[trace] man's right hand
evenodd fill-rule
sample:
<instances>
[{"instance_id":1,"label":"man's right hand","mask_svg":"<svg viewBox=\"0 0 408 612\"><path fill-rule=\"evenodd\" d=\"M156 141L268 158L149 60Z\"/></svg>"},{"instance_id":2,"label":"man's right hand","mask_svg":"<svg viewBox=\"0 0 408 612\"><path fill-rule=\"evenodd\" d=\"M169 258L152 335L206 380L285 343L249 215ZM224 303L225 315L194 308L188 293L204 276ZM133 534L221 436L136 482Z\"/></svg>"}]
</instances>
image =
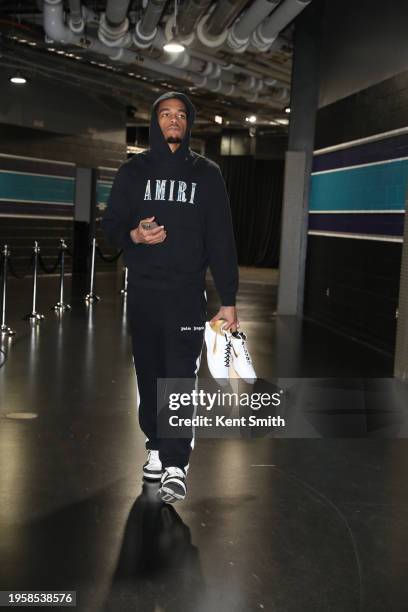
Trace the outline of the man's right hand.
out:
<instances>
[{"instance_id":1,"label":"man's right hand","mask_svg":"<svg viewBox=\"0 0 408 612\"><path fill-rule=\"evenodd\" d=\"M142 224L152 222L155 217L148 218L142 219L137 227L130 231L130 236L132 240L135 244L139 243L152 245L160 243L164 241L167 235L164 226L159 226L155 228L147 230L148 229L143 229Z\"/></svg>"}]
</instances>

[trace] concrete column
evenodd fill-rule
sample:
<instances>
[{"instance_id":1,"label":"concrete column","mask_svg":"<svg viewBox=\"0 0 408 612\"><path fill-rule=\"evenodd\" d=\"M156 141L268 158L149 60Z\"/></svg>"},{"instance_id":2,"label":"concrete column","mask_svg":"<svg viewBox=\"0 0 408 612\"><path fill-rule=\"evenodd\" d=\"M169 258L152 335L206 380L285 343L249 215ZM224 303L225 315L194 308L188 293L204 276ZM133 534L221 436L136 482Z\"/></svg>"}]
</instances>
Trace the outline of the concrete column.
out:
<instances>
[{"instance_id":1,"label":"concrete column","mask_svg":"<svg viewBox=\"0 0 408 612\"><path fill-rule=\"evenodd\" d=\"M278 315L301 315L303 311L303 303L307 236L309 191L313 152L316 114L318 106L319 84L319 52L321 33L321 22L324 0L315 0L305 9L296 22L291 91L291 109L288 146L286 157L280 256L280 278L278 298Z\"/></svg>"},{"instance_id":2,"label":"concrete column","mask_svg":"<svg viewBox=\"0 0 408 612\"><path fill-rule=\"evenodd\" d=\"M89 252L90 245L94 235L95 223L96 199L96 169L81 167L76 167L75 195L74 218L74 250L73 273L84 273L88 272Z\"/></svg>"},{"instance_id":3,"label":"concrete column","mask_svg":"<svg viewBox=\"0 0 408 612\"><path fill-rule=\"evenodd\" d=\"M394 376L403 380L408 380L408 198L407 196L405 215L404 234L401 269L398 314L396 343L394 369Z\"/></svg>"}]
</instances>

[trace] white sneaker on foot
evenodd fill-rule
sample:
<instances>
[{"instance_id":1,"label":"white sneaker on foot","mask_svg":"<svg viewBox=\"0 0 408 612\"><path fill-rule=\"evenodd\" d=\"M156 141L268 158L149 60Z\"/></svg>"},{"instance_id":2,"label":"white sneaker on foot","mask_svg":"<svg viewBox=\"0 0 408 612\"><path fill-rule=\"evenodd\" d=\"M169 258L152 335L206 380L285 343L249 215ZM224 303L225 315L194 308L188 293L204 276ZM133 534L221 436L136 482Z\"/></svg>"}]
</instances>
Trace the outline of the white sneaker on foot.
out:
<instances>
[{"instance_id":1,"label":"white sneaker on foot","mask_svg":"<svg viewBox=\"0 0 408 612\"><path fill-rule=\"evenodd\" d=\"M207 350L207 360L209 371L214 378L220 381L229 379L229 368L231 361L231 333L222 329L226 321L219 320L214 323L206 322L205 327L205 339Z\"/></svg>"},{"instance_id":2,"label":"white sneaker on foot","mask_svg":"<svg viewBox=\"0 0 408 612\"><path fill-rule=\"evenodd\" d=\"M166 467L161 480L161 486L158 492L158 494L165 503L172 503L184 499L186 494L186 474L183 469L176 467Z\"/></svg>"},{"instance_id":3,"label":"white sneaker on foot","mask_svg":"<svg viewBox=\"0 0 408 612\"><path fill-rule=\"evenodd\" d=\"M143 467L143 477L149 480L160 480L162 476L163 472L162 465L159 456L159 450L148 450L148 458Z\"/></svg>"},{"instance_id":4,"label":"white sneaker on foot","mask_svg":"<svg viewBox=\"0 0 408 612\"><path fill-rule=\"evenodd\" d=\"M239 376L249 384L253 384L257 378L247 346L246 336L243 332L237 331L231 334L232 352L232 366Z\"/></svg>"}]
</instances>

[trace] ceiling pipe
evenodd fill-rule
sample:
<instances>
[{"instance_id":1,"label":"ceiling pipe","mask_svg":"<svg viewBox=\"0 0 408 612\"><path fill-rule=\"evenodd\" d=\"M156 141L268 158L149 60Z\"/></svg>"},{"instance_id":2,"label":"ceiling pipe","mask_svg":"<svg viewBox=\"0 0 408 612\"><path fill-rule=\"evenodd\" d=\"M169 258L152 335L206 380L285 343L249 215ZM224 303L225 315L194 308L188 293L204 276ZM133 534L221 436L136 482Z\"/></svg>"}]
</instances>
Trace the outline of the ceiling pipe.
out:
<instances>
[{"instance_id":1,"label":"ceiling pipe","mask_svg":"<svg viewBox=\"0 0 408 612\"><path fill-rule=\"evenodd\" d=\"M251 45L256 49L262 52L267 51L280 33L312 0L284 0L279 7L274 10L270 16L260 23L251 36Z\"/></svg>"},{"instance_id":2,"label":"ceiling pipe","mask_svg":"<svg viewBox=\"0 0 408 612\"><path fill-rule=\"evenodd\" d=\"M197 49L189 49L189 52L192 57L196 57L206 62L215 62L221 67L223 80L232 80L234 74L240 75L243 74L261 79L265 79L276 78L279 82L286 83L290 83L290 76L284 79L281 74L275 74L276 71L273 69L274 74L272 74L270 69L262 66L256 66L253 64L247 68L241 65L235 64L231 64L217 58L215 54L213 55L211 51L204 52Z\"/></svg>"},{"instance_id":3,"label":"ceiling pipe","mask_svg":"<svg viewBox=\"0 0 408 612\"><path fill-rule=\"evenodd\" d=\"M251 34L255 29L276 7L279 4L280 0L256 0L235 23L228 33L227 43L230 48L237 52L241 53L245 51L249 44L249 38Z\"/></svg>"},{"instance_id":4,"label":"ceiling pipe","mask_svg":"<svg viewBox=\"0 0 408 612\"><path fill-rule=\"evenodd\" d=\"M131 39L129 31L129 22L127 15L129 8L130 0L107 0L106 12L101 14L98 31L98 39L104 44L111 47L127 46L131 44Z\"/></svg>"},{"instance_id":5,"label":"ceiling pipe","mask_svg":"<svg viewBox=\"0 0 408 612\"><path fill-rule=\"evenodd\" d=\"M228 34L228 27L240 13L243 8L248 2L248 0L219 0L211 12L206 14L198 23L197 28L197 36L201 43L206 46L212 48L216 48L222 46L226 41Z\"/></svg>"},{"instance_id":6,"label":"ceiling pipe","mask_svg":"<svg viewBox=\"0 0 408 612\"><path fill-rule=\"evenodd\" d=\"M160 59L164 64L171 65L181 68L187 69L200 75L205 76L211 79L218 79L222 77L222 81L235 82L233 75L227 75L226 80L222 71L222 66L217 62L213 56L194 52L195 51L187 51L177 54L163 52L163 48L166 41L166 36L162 28L158 27L156 36L152 46L162 52Z\"/></svg>"},{"instance_id":7,"label":"ceiling pipe","mask_svg":"<svg viewBox=\"0 0 408 612\"><path fill-rule=\"evenodd\" d=\"M172 14L167 20L164 29L164 33L166 41L170 41L173 37L173 30L175 26L175 18ZM178 32L178 39L183 45L188 47L194 42L195 38L195 32L193 31L186 35L182 35ZM178 26L178 17L177 19L177 28Z\"/></svg>"},{"instance_id":8,"label":"ceiling pipe","mask_svg":"<svg viewBox=\"0 0 408 612\"><path fill-rule=\"evenodd\" d=\"M263 90L265 85L263 79L258 79L253 76L246 76L241 82L240 80L239 86L242 90L247 91L255 92L257 93Z\"/></svg>"},{"instance_id":9,"label":"ceiling pipe","mask_svg":"<svg viewBox=\"0 0 408 612\"><path fill-rule=\"evenodd\" d=\"M245 99L250 102L254 102L258 101L259 96L258 92L254 92L254 93L246 95Z\"/></svg>"},{"instance_id":10,"label":"ceiling pipe","mask_svg":"<svg viewBox=\"0 0 408 612\"><path fill-rule=\"evenodd\" d=\"M214 62L208 62L202 72L203 75L208 76L208 78L211 78L220 79L222 75L222 71L220 65Z\"/></svg>"},{"instance_id":11,"label":"ceiling pipe","mask_svg":"<svg viewBox=\"0 0 408 612\"><path fill-rule=\"evenodd\" d=\"M83 13L81 0L69 0L69 5L70 11L68 20L68 24L72 32L77 34L81 34L84 30L85 26L85 21Z\"/></svg>"},{"instance_id":12,"label":"ceiling pipe","mask_svg":"<svg viewBox=\"0 0 408 612\"><path fill-rule=\"evenodd\" d=\"M258 98L258 93L252 94L242 90L232 83L225 83L220 79L214 79L172 66L165 66L159 61L149 57L141 57L126 49L118 49L118 56L110 58L125 63L137 63L147 69L160 73L167 72L168 75L181 80L190 82L197 87L208 90L215 93L220 93L229 96L243 98L251 102ZM276 107L272 100L270 105L265 98L264 105Z\"/></svg>"},{"instance_id":13,"label":"ceiling pipe","mask_svg":"<svg viewBox=\"0 0 408 612\"><path fill-rule=\"evenodd\" d=\"M185 68L190 70L193 72L202 73L206 67L206 63L200 60L194 58L190 56L189 52L182 52L184 53L177 54L163 53L160 59L164 64L173 65L181 68Z\"/></svg>"},{"instance_id":14,"label":"ceiling pipe","mask_svg":"<svg viewBox=\"0 0 408 612\"><path fill-rule=\"evenodd\" d=\"M106 9L105 13L107 22L113 27L120 27L127 19L128 9L129 11L130 0L107 0Z\"/></svg>"},{"instance_id":15,"label":"ceiling pipe","mask_svg":"<svg viewBox=\"0 0 408 612\"><path fill-rule=\"evenodd\" d=\"M179 37L188 37L193 32L198 21L207 10L211 4L211 0L189 0L189 2L185 2L181 5L177 19Z\"/></svg>"},{"instance_id":16,"label":"ceiling pipe","mask_svg":"<svg viewBox=\"0 0 408 612\"><path fill-rule=\"evenodd\" d=\"M222 73L222 80L230 82L236 80L235 74L239 75L244 74L250 76L254 76L261 79L266 78L271 78L269 72L265 70L263 72L260 66L258 70L252 69L250 70L240 65L231 64L219 59L214 55L209 52L206 53L194 48L188 51L192 57L199 58L206 62L214 62L221 67Z\"/></svg>"},{"instance_id":17,"label":"ceiling pipe","mask_svg":"<svg viewBox=\"0 0 408 612\"><path fill-rule=\"evenodd\" d=\"M64 18L63 0L44 0L43 11L43 23L47 38L50 40L64 44L72 45L76 45L82 48L86 47L90 51L110 57L111 57L118 51L113 48L110 48L95 38L87 37L85 40L82 35L74 34L69 27L65 25Z\"/></svg>"},{"instance_id":18,"label":"ceiling pipe","mask_svg":"<svg viewBox=\"0 0 408 612\"><path fill-rule=\"evenodd\" d=\"M221 35L229 26L239 14L246 4L248 4L248 0L219 0L208 19L206 26L206 32L209 36L216 37Z\"/></svg>"},{"instance_id":19,"label":"ceiling pipe","mask_svg":"<svg viewBox=\"0 0 408 612\"><path fill-rule=\"evenodd\" d=\"M80 40L80 36L71 31L71 29L64 24L64 14L62 0L44 0L43 9L44 30L45 30L47 36L50 40L60 42L64 44L79 44Z\"/></svg>"},{"instance_id":20,"label":"ceiling pipe","mask_svg":"<svg viewBox=\"0 0 408 612\"><path fill-rule=\"evenodd\" d=\"M236 77L233 73L226 71L221 67L221 77L224 82L227 82L236 83Z\"/></svg>"},{"instance_id":21,"label":"ceiling pipe","mask_svg":"<svg viewBox=\"0 0 408 612\"><path fill-rule=\"evenodd\" d=\"M190 82L199 87L204 87L213 91L221 91L225 93L232 88L230 85L226 86L224 91L224 85L221 81L217 81L209 79L203 74L202 76L174 66L164 64L159 61L149 57L143 57L132 51L123 47L113 48L105 45L97 39L88 36L86 41L87 49L97 54L107 56L114 61L119 61L128 64L136 64L163 75L168 75L178 79ZM51 40L65 44L84 46L83 38L79 35L75 35L64 23L63 0L44 0L44 28L47 35Z\"/></svg>"},{"instance_id":22,"label":"ceiling pipe","mask_svg":"<svg viewBox=\"0 0 408 612\"><path fill-rule=\"evenodd\" d=\"M269 78L265 78L263 81L265 85L272 87L278 85L278 81L277 79Z\"/></svg>"},{"instance_id":23,"label":"ceiling pipe","mask_svg":"<svg viewBox=\"0 0 408 612\"><path fill-rule=\"evenodd\" d=\"M217 62L213 56L202 54L197 54L192 51L186 51L178 54L163 52L163 46L167 40L163 29L159 27L157 34L153 42L153 47L162 52L160 59L163 63L187 69L200 75L206 76L211 79L220 79L222 72L221 65ZM225 79L230 82L234 80L233 77ZM185 44L185 39L180 39Z\"/></svg>"},{"instance_id":24,"label":"ceiling pipe","mask_svg":"<svg viewBox=\"0 0 408 612\"><path fill-rule=\"evenodd\" d=\"M231 96L246 98L253 97L232 83L226 83L219 79L210 78L204 75L200 75L172 65L166 65L161 62L150 57L144 57L133 51L122 47L110 47L104 44L98 39L88 36L85 42L87 49L96 54L107 56L112 60L128 64L137 65L162 75L168 75L180 80L191 83L198 87ZM63 0L44 0L44 27L47 37L56 42L84 47L84 38L80 35L76 35L65 25L64 20ZM264 103L268 105L267 98Z\"/></svg>"},{"instance_id":25,"label":"ceiling pipe","mask_svg":"<svg viewBox=\"0 0 408 612\"><path fill-rule=\"evenodd\" d=\"M137 47L143 49L149 48L153 42L157 34L158 30L157 26L160 20L161 16L166 4L167 0L148 0L148 3L141 19L136 24L133 34L133 44Z\"/></svg>"},{"instance_id":26,"label":"ceiling pipe","mask_svg":"<svg viewBox=\"0 0 408 612\"><path fill-rule=\"evenodd\" d=\"M88 23L99 24L100 18L99 14L95 12L87 6L83 5L82 8L83 13L86 23Z\"/></svg>"},{"instance_id":27,"label":"ceiling pipe","mask_svg":"<svg viewBox=\"0 0 408 612\"><path fill-rule=\"evenodd\" d=\"M199 66L198 64L190 63L183 66L187 68L201 73L204 69L205 65L209 63L214 66L213 78L221 78L224 82L235 83L237 79L238 75L244 74L250 76L254 76L259 79L272 78L269 71L263 71L261 66L258 71L254 69L247 69L242 66L227 63L219 59L209 51L205 52L194 48L192 48L180 55L185 55L191 58L191 60L198 59L206 64ZM162 28L158 27L156 36L153 42L153 47L161 51L167 40L164 32ZM165 63L173 63L171 59L178 56L175 54L169 54L165 53L160 59ZM181 60L177 60L176 65L178 65ZM182 42L186 44L185 38ZM221 68L221 75L218 73ZM277 81L281 80L277 76Z\"/></svg>"},{"instance_id":28,"label":"ceiling pipe","mask_svg":"<svg viewBox=\"0 0 408 612\"><path fill-rule=\"evenodd\" d=\"M237 75L244 74L250 76L254 76L259 78L263 78L265 75L260 72L261 71L257 72L256 71L245 68L244 67L232 64L226 64L222 66L223 73L224 72L230 72L234 74L239 74Z\"/></svg>"},{"instance_id":29,"label":"ceiling pipe","mask_svg":"<svg viewBox=\"0 0 408 612\"><path fill-rule=\"evenodd\" d=\"M279 88L273 87L273 96L275 100L279 102L283 102L288 101L289 97L289 90L286 88Z\"/></svg>"},{"instance_id":30,"label":"ceiling pipe","mask_svg":"<svg viewBox=\"0 0 408 612\"><path fill-rule=\"evenodd\" d=\"M230 96L234 95L237 91L235 85L231 84L227 84L223 83L220 79L208 79L206 82L206 88L215 93L221 93L225 95Z\"/></svg>"}]
</instances>

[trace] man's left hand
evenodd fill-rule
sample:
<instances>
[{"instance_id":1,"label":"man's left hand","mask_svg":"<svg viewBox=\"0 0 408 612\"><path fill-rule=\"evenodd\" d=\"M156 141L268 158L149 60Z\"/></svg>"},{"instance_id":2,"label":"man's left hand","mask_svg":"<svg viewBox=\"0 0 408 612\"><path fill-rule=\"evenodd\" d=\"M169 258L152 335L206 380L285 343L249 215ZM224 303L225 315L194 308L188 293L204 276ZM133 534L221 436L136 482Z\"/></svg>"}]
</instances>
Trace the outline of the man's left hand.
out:
<instances>
[{"instance_id":1,"label":"man's left hand","mask_svg":"<svg viewBox=\"0 0 408 612\"><path fill-rule=\"evenodd\" d=\"M222 329L228 330L232 332L235 332L239 326L237 311L235 306L221 306L219 310L216 314L211 320L210 323L213 323L218 320L223 319L227 322L225 324Z\"/></svg>"}]
</instances>

